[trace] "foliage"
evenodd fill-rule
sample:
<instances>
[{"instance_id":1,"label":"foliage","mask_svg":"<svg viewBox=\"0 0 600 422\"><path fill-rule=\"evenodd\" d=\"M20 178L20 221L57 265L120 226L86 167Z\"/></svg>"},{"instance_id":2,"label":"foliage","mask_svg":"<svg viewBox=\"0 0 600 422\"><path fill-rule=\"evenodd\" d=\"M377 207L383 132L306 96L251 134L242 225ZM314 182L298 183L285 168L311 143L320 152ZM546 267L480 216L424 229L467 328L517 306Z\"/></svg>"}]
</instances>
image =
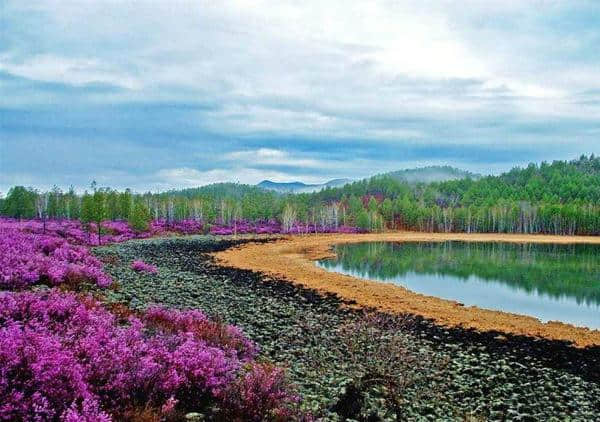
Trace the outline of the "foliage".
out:
<instances>
[{"instance_id":1,"label":"foliage","mask_svg":"<svg viewBox=\"0 0 600 422\"><path fill-rule=\"evenodd\" d=\"M136 420L141 416L146 420L181 419L185 412L196 410L212 412L217 420L226 420L219 414L226 411L240 420L249 420L259 415L274 421L289 420L297 414L297 399L284 379L282 372L274 369L262 378L258 376L261 366L253 363L259 348L236 327L213 320L198 310L178 311L154 306L136 316L125 308L112 313L93 298L51 290L32 292L0 292L0 420L46 420L85 421ZM104 273L102 263L84 246L89 239L77 221L22 221L0 218L0 289L20 289L39 283L54 285L92 281L102 288L111 283L111 277ZM108 239L121 242L136 235L125 222L102 222L99 229L109 232ZM132 270L158 274L157 267L136 259L131 265ZM256 389L255 379L274 382L270 388ZM237 400L234 414L221 403ZM160 225L160 233L173 227Z\"/></svg>"},{"instance_id":2,"label":"foliage","mask_svg":"<svg viewBox=\"0 0 600 422\"><path fill-rule=\"evenodd\" d=\"M16 218L31 218L35 217L35 204L36 192L31 189L27 189L22 186L15 186L9 190L6 198L3 202L2 214L8 216Z\"/></svg>"}]
</instances>

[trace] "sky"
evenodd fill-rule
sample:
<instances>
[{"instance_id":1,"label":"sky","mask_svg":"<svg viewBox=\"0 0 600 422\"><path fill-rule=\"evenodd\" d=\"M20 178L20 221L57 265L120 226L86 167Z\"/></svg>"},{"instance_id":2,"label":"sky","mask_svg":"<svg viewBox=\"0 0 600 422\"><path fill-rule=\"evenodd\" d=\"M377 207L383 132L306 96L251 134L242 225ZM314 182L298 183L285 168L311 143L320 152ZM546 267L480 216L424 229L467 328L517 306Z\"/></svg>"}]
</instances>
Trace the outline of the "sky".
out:
<instances>
[{"instance_id":1,"label":"sky","mask_svg":"<svg viewBox=\"0 0 600 422\"><path fill-rule=\"evenodd\" d=\"M45 189L52 186L85 188L95 179L100 186L154 191L223 182L257 183L263 179L317 183L336 178L356 179L387 171L431 165L449 165L484 174L495 174L526 163L577 158L580 154L600 153L600 1L482 0L351 1L347 0L212 1L42 0L33 2L0 0L0 193L17 184Z\"/></svg>"}]
</instances>

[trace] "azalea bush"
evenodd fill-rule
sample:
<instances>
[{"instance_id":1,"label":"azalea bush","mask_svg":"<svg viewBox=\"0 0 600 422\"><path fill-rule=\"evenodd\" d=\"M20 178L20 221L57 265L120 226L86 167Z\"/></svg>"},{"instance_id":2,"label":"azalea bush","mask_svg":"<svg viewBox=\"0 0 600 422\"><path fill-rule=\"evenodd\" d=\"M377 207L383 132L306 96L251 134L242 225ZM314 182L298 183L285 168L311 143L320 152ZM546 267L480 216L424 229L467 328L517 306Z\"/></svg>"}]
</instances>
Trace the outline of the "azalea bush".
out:
<instances>
[{"instance_id":1,"label":"azalea bush","mask_svg":"<svg viewBox=\"0 0 600 422\"><path fill-rule=\"evenodd\" d=\"M204 228L204 224L202 220L187 219L171 221L164 219L159 219L157 220L153 220L150 224L150 231L153 235L160 234L169 233L169 232L181 234L198 234L203 233Z\"/></svg>"},{"instance_id":2,"label":"azalea bush","mask_svg":"<svg viewBox=\"0 0 600 422\"><path fill-rule=\"evenodd\" d=\"M164 219L151 221L147 230L141 231L133 230L127 221L102 221L101 225L101 240L98 239L98 227L96 223L83 224L78 220L57 219L41 220L37 219L21 220L9 218L0 218L0 229L13 230L36 235L54 236L62 238L73 244L84 245L91 245L119 243L138 238L144 238L169 234L199 234L204 232L204 222L191 219L170 222Z\"/></svg>"},{"instance_id":3,"label":"azalea bush","mask_svg":"<svg viewBox=\"0 0 600 422\"><path fill-rule=\"evenodd\" d=\"M177 419L187 412L208 410L221 420L288 420L296 416L297 397L290 392L282 372L274 368L260 366L253 361L257 351L256 346L234 327L213 321L199 311L182 311L153 308L140 315L122 315L118 317L92 298L51 289L47 292L0 292L0 420L81 420L96 421L125 420L139 409L149 409L158 418L166 416Z\"/></svg>"},{"instance_id":4,"label":"azalea bush","mask_svg":"<svg viewBox=\"0 0 600 422\"><path fill-rule=\"evenodd\" d=\"M84 245L96 245L99 243L97 226L94 222L86 226L77 220L20 220L5 218L0 218L0 228L13 230L36 235L53 236L62 238L73 244ZM101 242L105 244L114 243L119 243L136 238L143 237L149 237L152 233L137 233L130 228L127 222L121 221L106 221L101 223Z\"/></svg>"},{"instance_id":5,"label":"azalea bush","mask_svg":"<svg viewBox=\"0 0 600 422\"><path fill-rule=\"evenodd\" d=\"M214 420L225 421L278 420L304 419L298 411L298 398L291 393L283 371L256 363L257 347L236 327L213 320L198 310L183 311L154 307L135 315L125 307L113 313L90 297L51 289L46 291L0 292L0 420L53 420L102 422L113 420L181 420L187 411L207 411ZM36 284L77 286L80 282L91 282L105 288L113 281L103 270L101 262L91 254L87 246L98 241L76 221L20 221L0 218L0 289L21 290ZM201 223L189 220L174 225L159 221L146 232L133 232L125 222L102 222L104 244L171 232L190 233L201 229ZM158 272L157 266L135 259L131 264L132 269L153 274Z\"/></svg>"},{"instance_id":6,"label":"azalea bush","mask_svg":"<svg viewBox=\"0 0 600 422\"><path fill-rule=\"evenodd\" d=\"M356 233L365 231L356 227L327 225L316 223L293 222L288 228L284 228L276 219L253 221L242 219L225 223L219 220L213 225L207 225L201 220L187 219L170 221L165 219L151 220L147 230L141 231L132 229L127 221L105 221L100 224L100 240L98 233L98 227L96 223L83 224L77 220L40 220L36 219L28 220L21 220L0 217L0 230L13 230L29 234L60 237L72 244L83 245L92 245L119 243L129 240L174 234L187 235L209 233L215 235L254 234L282 234L339 233Z\"/></svg>"},{"instance_id":7,"label":"azalea bush","mask_svg":"<svg viewBox=\"0 0 600 422\"><path fill-rule=\"evenodd\" d=\"M312 419L306 415L299 415L295 405L299 402L299 397L290 394L284 370L269 364L260 364L254 363L245 367L245 373L227 388L222 396L222 415L227 421L238 422L259 422L267 420L286 421L299 419L304 420Z\"/></svg>"},{"instance_id":8,"label":"azalea bush","mask_svg":"<svg viewBox=\"0 0 600 422\"><path fill-rule=\"evenodd\" d=\"M91 254L87 246L99 244L96 226L92 224L86 228L79 222L71 220L21 220L0 218L0 289L22 289L35 284L45 284L53 286L66 283L75 284L85 281L93 283L101 287L105 287L111 284L111 278L103 272L103 264ZM200 229L201 223L186 220L172 226L161 223L151 227L150 232L134 232L125 221L107 221L102 223L102 242L106 244L122 242L136 238L140 238L172 232L186 233ZM158 268L140 261L132 264L133 270L156 273Z\"/></svg>"},{"instance_id":9,"label":"azalea bush","mask_svg":"<svg viewBox=\"0 0 600 422\"><path fill-rule=\"evenodd\" d=\"M101 263L98 259L91 255L86 247L71 244L63 238L55 236L26 233L13 229L0 226L0 289L18 289L40 283L56 285L68 282L75 283L82 281L88 281L96 284L101 287L107 287L111 282L111 278L103 272Z\"/></svg>"},{"instance_id":10,"label":"azalea bush","mask_svg":"<svg viewBox=\"0 0 600 422\"><path fill-rule=\"evenodd\" d=\"M139 272L143 272L151 274L157 274L159 269L155 266L151 264L145 263L144 261L138 260L134 260L131 265L131 268L135 271Z\"/></svg>"}]
</instances>

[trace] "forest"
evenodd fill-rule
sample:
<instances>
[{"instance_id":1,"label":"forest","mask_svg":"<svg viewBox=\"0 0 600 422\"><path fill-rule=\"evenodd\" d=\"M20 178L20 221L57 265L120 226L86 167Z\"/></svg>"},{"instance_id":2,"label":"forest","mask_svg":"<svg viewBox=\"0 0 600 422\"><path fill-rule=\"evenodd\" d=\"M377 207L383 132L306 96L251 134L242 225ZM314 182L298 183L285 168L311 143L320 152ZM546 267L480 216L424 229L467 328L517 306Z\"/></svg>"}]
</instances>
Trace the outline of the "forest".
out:
<instances>
[{"instance_id":1,"label":"forest","mask_svg":"<svg viewBox=\"0 0 600 422\"><path fill-rule=\"evenodd\" d=\"M186 220L194 220L208 227L219 225L225 226L244 222L277 221L285 231L317 231L318 227L355 227L364 231L407 230L434 232L476 232L587 235L600 235L600 159L592 154L575 160L533 163L524 168L515 168L498 176L472 177L467 173L463 179L429 183L409 181L394 177L394 173L379 175L336 188L327 188L315 193L283 194L244 184L222 183L195 188L154 193L136 193L128 189L121 191L93 184L81 195L72 187L66 192L57 187L45 192L22 186L12 187L0 202L2 216L15 218L62 219L77 219L84 223L127 220L134 229L144 230L152 220L163 220L169 223Z\"/></svg>"}]
</instances>

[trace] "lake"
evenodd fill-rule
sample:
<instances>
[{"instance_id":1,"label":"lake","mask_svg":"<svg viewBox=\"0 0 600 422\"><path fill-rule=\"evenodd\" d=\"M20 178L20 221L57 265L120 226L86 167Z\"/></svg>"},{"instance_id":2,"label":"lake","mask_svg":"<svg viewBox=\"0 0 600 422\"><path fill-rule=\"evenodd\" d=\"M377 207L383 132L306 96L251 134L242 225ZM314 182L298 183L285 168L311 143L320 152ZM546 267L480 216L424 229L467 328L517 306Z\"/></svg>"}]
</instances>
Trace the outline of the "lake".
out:
<instances>
[{"instance_id":1,"label":"lake","mask_svg":"<svg viewBox=\"0 0 600 422\"><path fill-rule=\"evenodd\" d=\"M532 316L544 321L555 320L600 330L600 245L572 244L568 245L550 244L448 241L444 242L371 242L338 245L334 248L338 258L318 261L317 265L328 270L361 278L397 284L417 293L458 301L465 305Z\"/></svg>"}]
</instances>

